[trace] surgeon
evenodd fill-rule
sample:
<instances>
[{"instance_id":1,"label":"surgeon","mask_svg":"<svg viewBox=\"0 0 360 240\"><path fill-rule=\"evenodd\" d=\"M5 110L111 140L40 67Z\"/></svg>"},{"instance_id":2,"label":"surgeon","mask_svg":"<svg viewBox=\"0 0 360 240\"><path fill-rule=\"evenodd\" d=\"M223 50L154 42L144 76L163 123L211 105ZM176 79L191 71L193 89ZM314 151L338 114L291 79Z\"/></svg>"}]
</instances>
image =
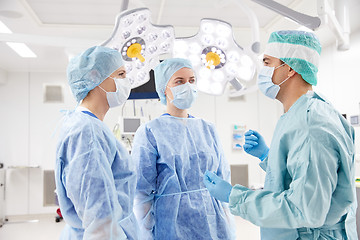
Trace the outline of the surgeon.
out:
<instances>
[{"instance_id":1,"label":"surgeon","mask_svg":"<svg viewBox=\"0 0 360 240\"><path fill-rule=\"evenodd\" d=\"M242 217L261 227L261 238L265 240L315 239L342 239L357 240L355 216L356 202L354 174L354 130L344 118L334 108L327 100L313 91L312 86L317 85L317 74L321 49L320 43L317 37L312 33L300 31L278 31L272 33L268 42L263 59L264 66L260 71L258 77L258 84L260 91L270 98L279 100L283 105L285 113L281 117L277 124L270 147L266 145L264 139L258 132L251 130L246 133L244 149L247 153L260 159L260 166L266 173L265 185L263 190L252 190L240 185L231 186L226 180L211 171L207 172L204 177L204 183L214 197L222 201L229 202L230 211L234 214Z\"/></svg>"},{"instance_id":2,"label":"surgeon","mask_svg":"<svg viewBox=\"0 0 360 240\"><path fill-rule=\"evenodd\" d=\"M191 63L187 60L179 58L165 60L154 68L156 89L162 103L166 105L166 113L159 117L141 126L136 132L132 150L132 158L137 164L137 183L135 207L137 216L141 230L141 239L175 239L179 240L206 239L235 239L235 233L231 216L227 205L211 197L202 180L206 168L217 173L223 179L230 180L230 170L229 165L224 156L214 125L188 114L188 110L197 98L196 80Z\"/></svg>"},{"instance_id":3,"label":"surgeon","mask_svg":"<svg viewBox=\"0 0 360 240\"><path fill-rule=\"evenodd\" d=\"M66 221L66 225L61 235L61 239L68 240L92 239L111 240L128 239L135 240L139 239L136 219L133 213L133 203L136 183L135 168L126 149L118 142L112 132L102 121L109 109L124 104L128 97L131 89L129 81L126 77L126 73L120 52L109 48L96 46L88 49L71 60L67 68L68 81L73 94L79 105L76 110L66 113L60 131L56 154L56 168L55 177L57 194L62 215Z\"/></svg>"}]
</instances>

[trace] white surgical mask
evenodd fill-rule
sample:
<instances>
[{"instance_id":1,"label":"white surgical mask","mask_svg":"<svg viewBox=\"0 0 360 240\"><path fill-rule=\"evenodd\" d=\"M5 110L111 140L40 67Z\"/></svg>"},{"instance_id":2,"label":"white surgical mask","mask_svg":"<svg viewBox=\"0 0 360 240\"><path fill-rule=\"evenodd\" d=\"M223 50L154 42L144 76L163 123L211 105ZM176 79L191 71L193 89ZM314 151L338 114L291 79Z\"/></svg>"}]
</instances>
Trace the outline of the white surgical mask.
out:
<instances>
[{"instance_id":1,"label":"white surgical mask","mask_svg":"<svg viewBox=\"0 0 360 240\"><path fill-rule=\"evenodd\" d=\"M285 65L285 63L275 68L276 67L272 67L264 66L260 69L258 76L258 86L261 92L268 97L272 99L275 99L278 94L281 85L290 78L290 76L283 81L281 83L277 85L272 82L272 77L275 69L276 69Z\"/></svg>"},{"instance_id":2,"label":"white surgical mask","mask_svg":"<svg viewBox=\"0 0 360 240\"><path fill-rule=\"evenodd\" d=\"M115 78L109 77L114 80L116 87L116 91L114 92L109 92L105 91L102 87L98 87L103 90L106 94L107 100L110 108L120 106L125 103L128 98L130 94L131 88L131 84L128 78Z\"/></svg>"},{"instance_id":3,"label":"white surgical mask","mask_svg":"<svg viewBox=\"0 0 360 240\"><path fill-rule=\"evenodd\" d=\"M197 88L195 84L190 84L189 82L185 82L187 83L181 85L170 88L172 92L174 99L170 101L178 108L181 109L187 109L191 107L197 97Z\"/></svg>"}]
</instances>

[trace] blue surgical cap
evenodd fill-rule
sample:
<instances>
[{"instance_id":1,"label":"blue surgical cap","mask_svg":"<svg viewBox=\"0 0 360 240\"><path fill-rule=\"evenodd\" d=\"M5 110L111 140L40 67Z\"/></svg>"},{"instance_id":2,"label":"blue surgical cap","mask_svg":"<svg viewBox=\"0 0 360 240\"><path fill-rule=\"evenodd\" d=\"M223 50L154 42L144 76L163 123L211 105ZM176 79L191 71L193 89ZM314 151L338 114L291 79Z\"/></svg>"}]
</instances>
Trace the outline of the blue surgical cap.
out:
<instances>
[{"instance_id":1,"label":"blue surgical cap","mask_svg":"<svg viewBox=\"0 0 360 240\"><path fill-rule=\"evenodd\" d=\"M173 75L174 73L183 68L188 68L193 69L191 62L189 60L180 58L170 58L172 59L167 59L162 62L154 68L154 72L155 80L156 90L160 98L162 104L166 105L165 89L170 79Z\"/></svg>"},{"instance_id":2,"label":"blue surgical cap","mask_svg":"<svg viewBox=\"0 0 360 240\"><path fill-rule=\"evenodd\" d=\"M316 86L317 82L317 75L320 57L321 49L321 45L319 40L316 35L310 32L291 30L284 30L271 33L268 43L265 50L264 54L280 59L301 75L304 80L310 84Z\"/></svg>"},{"instance_id":3,"label":"blue surgical cap","mask_svg":"<svg viewBox=\"0 0 360 240\"><path fill-rule=\"evenodd\" d=\"M100 84L116 70L123 65L122 57L120 53L113 49L105 47L99 46L95 46L88 49L82 53L75 57L71 59L68 65L67 70L67 75L69 84L73 94L75 97L77 102L79 102L86 97L89 91L90 91Z\"/></svg>"}]
</instances>

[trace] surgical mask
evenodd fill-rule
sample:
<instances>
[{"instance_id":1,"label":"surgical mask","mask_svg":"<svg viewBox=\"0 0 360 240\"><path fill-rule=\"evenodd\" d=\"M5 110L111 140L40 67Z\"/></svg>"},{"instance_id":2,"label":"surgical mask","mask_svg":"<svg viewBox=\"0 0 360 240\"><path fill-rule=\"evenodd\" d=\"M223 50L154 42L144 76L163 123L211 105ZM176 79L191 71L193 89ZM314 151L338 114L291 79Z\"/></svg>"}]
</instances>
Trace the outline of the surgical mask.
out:
<instances>
[{"instance_id":1,"label":"surgical mask","mask_svg":"<svg viewBox=\"0 0 360 240\"><path fill-rule=\"evenodd\" d=\"M131 84L128 78L115 78L109 77L114 80L116 87L116 91L114 92L109 92L105 91L102 87L98 87L103 90L106 94L107 100L110 108L116 107L121 105L125 103L128 98L130 94L131 88Z\"/></svg>"},{"instance_id":2,"label":"surgical mask","mask_svg":"<svg viewBox=\"0 0 360 240\"><path fill-rule=\"evenodd\" d=\"M197 97L197 88L195 84L190 84L188 81L187 83L177 86L170 88L172 92L174 99L169 102L173 103L177 108L182 109L186 109L190 108Z\"/></svg>"},{"instance_id":3,"label":"surgical mask","mask_svg":"<svg viewBox=\"0 0 360 240\"><path fill-rule=\"evenodd\" d=\"M272 67L264 66L260 69L258 76L258 86L261 92L268 97L272 99L275 99L278 94L281 85L290 78L290 76L283 81L278 85L277 85L272 82L272 77L275 69L279 68L285 65L285 63L275 68L276 67Z\"/></svg>"}]
</instances>

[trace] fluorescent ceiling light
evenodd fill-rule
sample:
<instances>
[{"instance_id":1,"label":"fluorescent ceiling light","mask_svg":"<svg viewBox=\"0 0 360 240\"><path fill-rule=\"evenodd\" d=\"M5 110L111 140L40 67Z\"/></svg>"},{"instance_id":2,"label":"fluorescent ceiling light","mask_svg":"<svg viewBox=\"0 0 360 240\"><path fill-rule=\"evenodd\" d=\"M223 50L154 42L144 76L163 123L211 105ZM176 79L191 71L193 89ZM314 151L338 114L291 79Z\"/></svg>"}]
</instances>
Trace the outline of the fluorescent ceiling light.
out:
<instances>
[{"instance_id":1,"label":"fluorescent ceiling light","mask_svg":"<svg viewBox=\"0 0 360 240\"><path fill-rule=\"evenodd\" d=\"M0 33L12 33L12 32L1 20L0 23Z\"/></svg>"},{"instance_id":2,"label":"fluorescent ceiling light","mask_svg":"<svg viewBox=\"0 0 360 240\"><path fill-rule=\"evenodd\" d=\"M7 42L6 44L10 47L22 57L27 58L35 58L37 57L35 53L26 45L23 43Z\"/></svg>"}]
</instances>

